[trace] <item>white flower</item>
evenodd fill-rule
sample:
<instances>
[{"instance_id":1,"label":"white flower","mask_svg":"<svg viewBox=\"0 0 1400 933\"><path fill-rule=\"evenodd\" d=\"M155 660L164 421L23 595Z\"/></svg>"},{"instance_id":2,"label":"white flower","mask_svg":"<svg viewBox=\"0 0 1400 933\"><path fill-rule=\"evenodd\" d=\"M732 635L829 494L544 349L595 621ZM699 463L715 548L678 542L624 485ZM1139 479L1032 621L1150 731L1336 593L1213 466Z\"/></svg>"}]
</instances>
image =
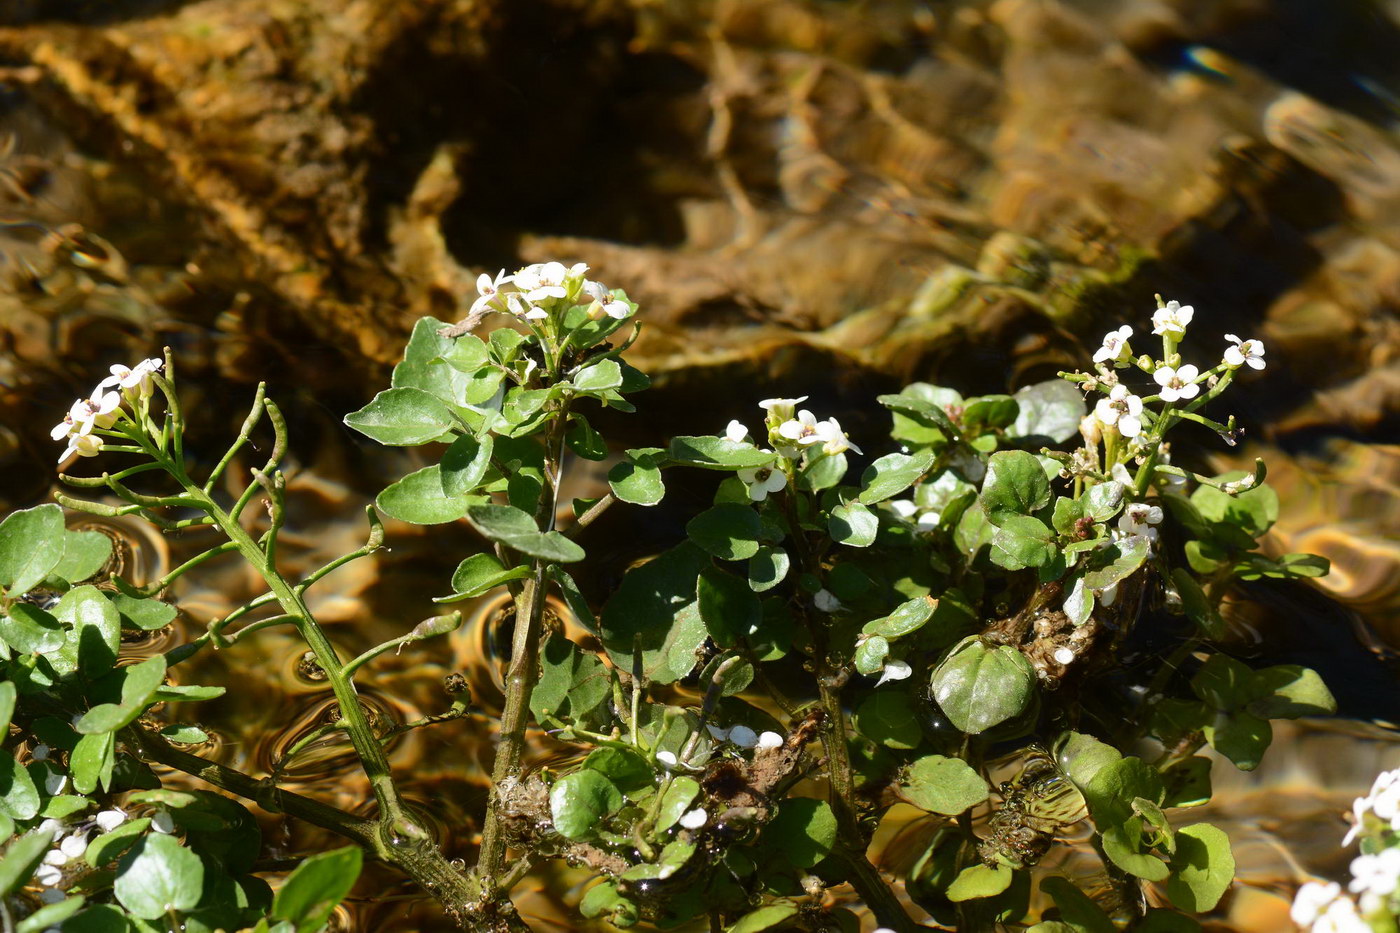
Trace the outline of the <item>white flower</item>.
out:
<instances>
[{"instance_id":1,"label":"white flower","mask_svg":"<svg viewBox=\"0 0 1400 933\"><path fill-rule=\"evenodd\" d=\"M1256 370L1263 370L1266 364L1263 358L1265 354L1265 348L1262 341L1255 339L1243 340L1232 334L1226 334L1226 339L1233 342L1234 346L1227 348L1224 353L1224 361L1230 368L1237 368L1242 365L1246 365Z\"/></svg>"},{"instance_id":2,"label":"white flower","mask_svg":"<svg viewBox=\"0 0 1400 933\"><path fill-rule=\"evenodd\" d=\"M102 438L89 434L75 434L69 438L68 444L57 460L59 464L63 463L75 453L83 457L93 457L99 453L103 444Z\"/></svg>"},{"instance_id":3,"label":"white flower","mask_svg":"<svg viewBox=\"0 0 1400 933\"><path fill-rule=\"evenodd\" d=\"M1297 891L1290 913L1294 923L1301 927L1310 927L1332 903L1341 896L1341 886L1335 882L1326 883L1310 881L1301 886Z\"/></svg>"},{"instance_id":4,"label":"white flower","mask_svg":"<svg viewBox=\"0 0 1400 933\"><path fill-rule=\"evenodd\" d=\"M507 300L508 311L516 316L526 320L537 320L547 318L549 313L531 303L528 299L522 297L518 294L511 294Z\"/></svg>"},{"instance_id":5,"label":"white flower","mask_svg":"<svg viewBox=\"0 0 1400 933\"><path fill-rule=\"evenodd\" d=\"M104 832L110 832L125 822L127 818L127 814L119 808L99 812L95 817L95 821L98 827Z\"/></svg>"},{"instance_id":6,"label":"white flower","mask_svg":"<svg viewBox=\"0 0 1400 933\"><path fill-rule=\"evenodd\" d=\"M875 685L877 688L887 682L907 679L912 673L912 668L906 661L890 660L885 663L882 675Z\"/></svg>"},{"instance_id":7,"label":"white flower","mask_svg":"<svg viewBox=\"0 0 1400 933\"><path fill-rule=\"evenodd\" d=\"M525 295L526 300L532 304L550 298L565 298L567 294L563 284L570 271L561 263L553 261L547 263L530 265L517 272L514 277L514 283Z\"/></svg>"},{"instance_id":8,"label":"white flower","mask_svg":"<svg viewBox=\"0 0 1400 933\"><path fill-rule=\"evenodd\" d=\"M678 821L681 826L687 829L698 829L707 823L708 816L706 812L703 808L696 808L684 814Z\"/></svg>"},{"instance_id":9,"label":"white flower","mask_svg":"<svg viewBox=\"0 0 1400 933\"><path fill-rule=\"evenodd\" d=\"M1132 334L1132 327L1123 324L1118 330L1107 333L1103 338L1102 345L1093 355L1094 363L1109 361L1116 362L1126 359L1129 353L1128 342Z\"/></svg>"},{"instance_id":10,"label":"white flower","mask_svg":"<svg viewBox=\"0 0 1400 933\"><path fill-rule=\"evenodd\" d=\"M842 453L846 450L852 450L859 454L863 452L853 444L842 430L837 419L831 418L821 422L815 426L817 438L823 443L823 450L827 455L832 456Z\"/></svg>"},{"instance_id":11,"label":"white flower","mask_svg":"<svg viewBox=\"0 0 1400 933\"><path fill-rule=\"evenodd\" d=\"M746 748L752 748L758 743L758 737L752 728L739 724L732 727L728 732L728 740L735 745Z\"/></svg>"},{"instance_id":12,"label":"white flower","mask_svg":"<svg viewBox=\"0 0 1400 933\"><path fill-rule=\"evenodd\" d=\"M1169 333L1179 335L1184 334L1186 328L1192 320L1194 313L1193 306L1182 306L1176 301L1169 301L1166 306L1155 311L1153 315L1153 335L1161 335Z\"/></svg>"},{"instance_id":13,"label":"white flower","mask_svg":"<svg viewBox=\"0 0 1400 933\"><path fill-rule=\"evenodd\" d=\"M1312 933L1373 933L1372 927L1357 912L1356 905L1348 898L1343 896L1335 900L1324 910L1311 927Z\"/></svg>"},{"instance_id":14,"label":"white flower","mask_svg":"<svg viewBox=\"0 0 1400 933\"><path fill-rule=\"evenodd\" d=\"M469 310L469 316L475 315L486 310L499 306L494 304L500 296L499 292L502 287L513 282L516 276L506 276L502 268L494 279L488 273L482 273L477 280L477 286L479 297L474 301Z\"/></svg>"},{"instance_id":15,"label":"white flower","mask_svg":"<svg viewBox=\"0 0 1400 933\"><path fill-rule=\"evenodd\" d=\"M656 760L666 768L674 768L678 762L676 755L671 751L663 750L656 753Z\"/></svg>"},{"instance_id":16,"label":"white flower","mask_svg":"<svg viewBox=\"0 0 1400 933\"><path fill-rule=\"evenodd\" d=\"M768 414L768 420L770 424L779 424L792 418L796 405L807 400L807 396L795 398L772 398L763 400L758 403Z\"/></svg>"},{"instance_id":17,"label":"white flower","mask_svg":"<svg viewBox=\"0 0 1400 933\"><path fill-rule=\"evenodd\" d=\"M1199 391L1199 386L1193 383L1199 374L1196 366L1188 364L1176 369L1166 366L1154 371L1154 379L1161 388L1159 395L1164 401L1171 402L1193 398Z\"/></svg>"},{"instance_id":18,"label":"white flower","mask_svg":"<svg viewBox=\"0 0 1400 933\"><path fill-rule=\"evenodd\" d=\"M618 320L626 318L632 311L631 307L625 302L614 297L609 289L604 284L585 279L583 286L583 290L598 306L601 311L611 317Z\"/></svg>"},{"instance_id":19,"label":"white flower","mask_svg":"<svg viewBox=\"0 0 1400 933\"><path fill-rule=\"evenodd\" d=\"M1353 894L1368 892L1383 897L1392 894L1400 883L1400 849L1388 848L1376 854L1359 856L1351 862L1350 868L1353 878L1348 887Z\"/></svg>"},{"instance_id":20,"label":"white flower","mask_svg":"<svg viewBox=\"0 0 1400 933\"><path fill-rule=\"evenodd\" d=\"M1099 400L1095 407L1095 415L1105 426L1115 426L1121 435L1134 438L1142 429L1140 417L1143 407L1141 398L1130 393L1127 387L1120 384L1113 387L1108 396Z\"/></svg>"},{"instance_id":21,"label":"white flower","mask_svg":"<svg viewBox=\"0 0 1400 933\"><path fill-rule=\"evenodd\" d=\"M842 605L838 598L834 594L823 588L813 594L813 602L816 608L824 612L834 612L840 609Z\"/></svg>"},{"instance_id":22,"label":"white flower","mask_svg":"<svg viewBox=\"0 0 1400 933\"><path fill-rule=\"evenodd\" d=\"M1145 537L1150 541L1155 541L1158 536L1158 530L1155 526L1161 523L1164 511L1158 506L1149 505L1145 503L1136 502L1128 504L1119 519L1118 526L1119 530L1129 536L1137 535Z\"/></svg>"},{"instance_id":23,"label":"white flower","mask_svg":"<svg viewBox=\"0 0 1400 933\"><path fill-rule=\"evenodd\" d=\"M780 436L804 445L822 442L816 431L817 422L814 415L809 410L802 410L794 417L781 423L777 429Z\"/></svg>"},{"instance_id":24,"label":"white flower","mask_svg":"<svg viewBox=\"0 0 1400 933\"><path fill-rule=\"evenodd\" d=\"M784 744L783 737L777 733L772 731L764 731L757 739L756 747L760 749L777 748Z\"/></svg>"},{"instance_id":25,"label":"white flower","mask_svg":"<svg viewBox=\"0 0 1400 933\"><path fill-rule=\"evenodd\" d=\"M726 438L732 442L737 443L742 443L748 438L749 432L746 426L737 420L731 420L726 427L725 434Z\"/></svg>"},{"instance_id":26,"label":"white flower","mask_svg":"<svg viewBox=\"0 0 1400 933\"><path fill-rule=\"evenodd\" d=\"M737 471L738 478L747 485L751 501L758 502L765 501L769 494L782 490L786 485L788 476L781 470L770 466L751 469L742 469Z\"/></svg>"},{"instance_id":27,"label":"white flower","mask_svg":"<svg viewBox=\"0 0 1400 933\"><path fill-rule=\"evenodd\" d=\"M174 832L175 826L173 819L167 810L161 809L155 812L151 818L150 827L157 832L164 834L170 834Z\"/></svg>"},{"instance_id":28,"label":"white flower","mask_svg":"<svg viewBox=\"0 0 1400 933\"><path fill-rule=\"evenodd\" d=\"M48 851L43 858L41 863L54 866L61 866L66 864L70 859L69 855L57 848Z\"/></svg>"},{"instance_id":29,"label":"white flower","mask_svg":"<svg viewBox=\"0 0 1400 933\"><path fill-rule=\"evenodd\" d=\"M59 844L58 849L71 860L83 855L87 847L86 833L75 833L64 838Z\"/></svg>"},{"instance_id":30,"label":"white flower","mask_svg":"<svg viewBox=\"0 0 1400 933\"><path fill-rule=\"evenodd\" d=\"M149 396L153 389L152 375L162 369L164 361L158 358L150 358L140 362L134 367L127 367L122 364L114 364L108 368L111 375L99 382L94 392L95 396L109 386L117 386L124 390L137 390L133 393L143 398Z\"/></svg>"},{"instance_id":31,"label":"white flower","mask_svg":"<svg viewBox=\"0 0 1400 933\"><path fill-rule=\"evenodd\" d=\"M34 874L34 879L40 884L47 887L52 887L62 882L63 874L60 868L56 866L48 864L41 864Z\"/></svg>"}]
</instances>

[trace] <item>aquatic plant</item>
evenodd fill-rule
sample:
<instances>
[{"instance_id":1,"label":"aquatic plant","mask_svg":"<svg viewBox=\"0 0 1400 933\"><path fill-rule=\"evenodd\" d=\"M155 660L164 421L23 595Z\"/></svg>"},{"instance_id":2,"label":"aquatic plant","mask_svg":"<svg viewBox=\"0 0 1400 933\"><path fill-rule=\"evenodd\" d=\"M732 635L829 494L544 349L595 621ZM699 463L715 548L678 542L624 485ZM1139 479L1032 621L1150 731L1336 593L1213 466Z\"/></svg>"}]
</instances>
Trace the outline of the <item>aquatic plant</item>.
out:
<instances>
[{"instance_id":1,"label":"aquatic plant","mask_svg":"<svg viewBox=\"0 0 1400 933\"><path fill-rule=\"evenodd\" d=\"M759 400L761 420L613 454L588 417L596 405L626 413L649 380L624 359L641 328L628 295L587 279L584 264L543 263L478 280L479 296L458 324L420 319L387 388L344 423L385 446L422 447L434 462L388 485L368 510L367 543L296 580L279 570L288 435L277 405L259 388L241 432L202 482L191 477L173 359L117 368L53 430L65 457L133 454L134 466L65 483L114 495L121 505L70 497L10 515L0 526L0 712L16 737L0 760L1 909L22 928L318 930L353 884L364 854L401 868L469 929L524 929L509 891L542 861L560 859L595 874L577 905L581 917L622 927L703 921L733 931L859 928L858 900L886 930L916 929L910 903L944 928L1187 930L1218 903L1235 875L1227 834L1188 815L1211 797L1208 746L1243 770L1256 767L1271 738L1269 720L1333 712L1333 699L1314 671L1291 664L1252 668L1215 646L1227 629L1220 609L1240 580L1320 576L1327 563L1308 554L1266 558L1254 549L1279 512L1261 461L1249 472L1204 477L1171 462L1167 434L1190 422L1234 443L1238 426L1203 414L1243 368L1263 369L1263 343L1231 337L1219 363L1202 371L1178 352L1195 311L1160 299L1153 320L1160 353L1135 352L1130 325L1106 334L1090 368L1008 394L973 397L923 382L875 399L890 414L889 445L853 476L847 456L864 456L837 420L803 407L806 397ZM325 574L382 547L380 513L421 525L467 522L488 545L458 564L443 604L507 589L514 621L492 785L477 866L459 872L408 808L354 682L384 652L453 632L461 615L439 615L349 661L339 658L304 599ZM152 706L217 696L223 688L167 683L167 671L203 649L242 641L275 624L294 627L338 700L338 718L316 734L344 733L376 797L374 817L351 814L175 748L202 733ZM577 536L608 509L656 507L678 470L715 473L712 502L677 529L674 546L629 570L600 606L586 598L570 567L589 559ZM242 555L269 591L211 624L201 637L136 664L117 665L122 630L163 628L176 610L158 597L175 579L230 551ZM105 570L110 541L65 529L62 507L107 515L138 515L170 533L208 526L223 540L143 587ZM353 845L311 857L272 890L254 871L261 840L250 812L224 794L164 788L151 762L345 836ZM870 860L872 836L883 820L911 821L918 857L894 875ZM1042 868L1046 855L1081 825L1101 868L1095 878L1070 879ZM560 491L572 462L613 459L604 497L565 502ZM230 465L264 419L275 439L236 497L218 491ZM531 723L578 750L571 766L537 769L526 758ZM546 598L556 596L594 638L584 646L547 621ZM449 709L401 728L429 728L468 709L461 683ZM138 493L131 479L164 473L173 490ZM244 517L257 498L266 518Z\"/></svg>"}]
</instances>

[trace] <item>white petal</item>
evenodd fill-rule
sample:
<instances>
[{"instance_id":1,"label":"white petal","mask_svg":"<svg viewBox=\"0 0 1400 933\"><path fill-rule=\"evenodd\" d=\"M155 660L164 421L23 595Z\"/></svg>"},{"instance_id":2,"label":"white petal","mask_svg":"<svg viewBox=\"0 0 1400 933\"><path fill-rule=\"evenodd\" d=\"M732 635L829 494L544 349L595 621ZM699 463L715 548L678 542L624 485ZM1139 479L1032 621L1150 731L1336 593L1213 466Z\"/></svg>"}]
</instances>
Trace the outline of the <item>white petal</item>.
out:
<instances>
[{"instance_id":1,"label":"white petal","mask_svg":"<svg viewBox=\"0 0 1400 933\"><path fill-rule=\"evenodd\" d=\"M775 732L769 731L764 731L757 739L756 747L762 749L779 747L784 744L782 736Z\"/></svg>"},{"instance_id":2,"label":"white petal","mask_svg":"<svg viewBox=\"0 0 1400 933\"><path fill-rule=\"evenodd\" d=\"M747 427L737 420L731 420L727 425L725 434L727 439L736 443L741 442L747 438L749 433Z\"/></svg>"},{"instance_id":3,"label":"white petal","mask_svg":"<svg viewBox=\"0 0 1400 933\"><path fill-rule=\"evenodd\" d=\"M1256 370L1262 370L1267 366L1263 359L1256 356L1251 356L1245 360L1248 366Z\"/></svg>"},{"instance_id":4,"label":"white petal","mask_svg":"<svg viewBox=\"0 0 1400 933\"><path fill-rule=\"evenodd\" d=\"M173 819L170 813L166 810L161 809L156 811L151 818L150 827L157 832L164 834L170 834L174 832L175 826Z\"/></svg>"},{"instance_id":5,"label":"white petal","mask_svg":"<svg viewBox=\"0 0 1400 933\"><path fill-rule=\"evenodd\" d=\"M729 731L729 741L736 745L746 748L754 747L758 741L758 737L752 728L739 724L732 727Z\"/></svg>"},{"instance_id":6,"label":"white petal","mask_svg":"<svg viewBox=\"0 0 1400 933\"><path fill-rule=\"evenodd\" d=\"M708 817L706 811L702 808L697 808L684 814L678 821L681 826L688 829L698 829L706 824Z\"/></svg>"},{"instance_id":7,"label":"white petal","mask_svg":"<svg viewBox=\"0 0 1400 933\"><path fill-rule=\"evenodd\" d=\"M664 766L668 767L674 767L677 763L677 756L672 752L664 750L656 753L656 760Z\"/></svg>"},{"instance_id":8,"label":"white petal","mask_svg":"<svg viewBox=\"0 0 1400 933\"><path fill-rule=\"evenodd\" d=\"M1121 434L1126 437L1136 437L1141 431L1141 424L1140 419L1130 414L1122 414L1117 423L1117 427Z\"/></svg>"},{"instance_id":9,"label":"white petal","mask_svg":"<svg viewBox=\"0 0 1400 933\"><path fill-rule=\"evenodd\" d=\"M896 681L908 678L912 673L912 667L906 662L894 660L885 663L883 674L874 686L878 687L889 681Z\"/></svg>"}]
</instances>

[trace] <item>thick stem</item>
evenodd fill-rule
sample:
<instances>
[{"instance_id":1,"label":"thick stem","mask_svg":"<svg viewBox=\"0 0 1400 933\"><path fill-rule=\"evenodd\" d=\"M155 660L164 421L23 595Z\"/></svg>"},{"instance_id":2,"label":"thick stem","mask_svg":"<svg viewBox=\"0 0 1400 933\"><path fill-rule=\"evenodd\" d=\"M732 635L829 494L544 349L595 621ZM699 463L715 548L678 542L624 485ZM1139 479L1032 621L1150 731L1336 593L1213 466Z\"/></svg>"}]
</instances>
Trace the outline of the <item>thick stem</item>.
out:
<instances>
[{"instance_id":1,"label":"thick stem","mask_svg":"<svg viewBox=\"0 0 1400 933\"><path fill-rule=\"evenodd\" d=\"M535 558L532 573L515 602L515 626L510 660L505 679L505 701L500 724L501 733L492 775L492 785L476 873L477 881L490 892L502 879L507 846L504 834L501 788L519 777L525 746L525 734L529 719L529 703L534 684L538 678L539 650L546 599L550 562ZM568 405L565 401L556 411L545 439L544 482L536 512L536 526L543 532L554 527Z\"/></svg>"}]
</instances>

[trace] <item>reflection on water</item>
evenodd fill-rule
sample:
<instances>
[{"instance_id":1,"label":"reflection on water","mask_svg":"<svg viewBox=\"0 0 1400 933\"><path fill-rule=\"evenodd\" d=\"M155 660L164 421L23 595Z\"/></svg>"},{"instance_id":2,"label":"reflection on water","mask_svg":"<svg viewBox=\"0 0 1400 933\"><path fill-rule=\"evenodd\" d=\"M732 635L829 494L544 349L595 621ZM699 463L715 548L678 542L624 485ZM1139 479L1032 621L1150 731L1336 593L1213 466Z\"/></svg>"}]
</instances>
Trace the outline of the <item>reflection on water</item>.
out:
<instances>
[{"instance_id":1,"label":"reflection on water","mask_svg":"<svg viewBox=\"0 0 1400 933\"><path fill-rule=\"evenodd\" d=\"M880 4L661 0L607 5L586 25L570 4L415 3L431 34L392 0L353 4L308 0L295 13L211 0L193 4L23 4L14 29L0 20L0 143L0 245L0 502L25 506L49 494L53 453L45 429L110 364L172 345L196 425L187 447L212 463L262 378L287 411L294 437L281 555L288 575L304 574L364 542L363 507L386 480L422 465L414 454L359 446L338 423L379 385L418 313L453 317L477 270L565 255L586 260L644 304L648 331L635 349L657 381L636 418L597 426L628 447L673 434L717 431L763 396L813 394L866 444L884 425L867 404L874 393L918 377L982 393L1049 376L1160 292L1194 303L1205 326L1184 353L1219 354L1215 331L1263 337L1270 368L1233 391L1255 447L1227 462L1212 436L1183 438L1180 460L1227 468L1263 455L1284 507L1267 546L1328 556L1334 575L1309 587L1248 587L1228 609L1240 656L1320 663L1352 722L1277 724L1272 752L1254 775L1221 768L1209 817L1230 827L1243 882L1223 908L1239 929L1278 930L1291 886L1309 873L1338 874L1339 809L1398 758L1392 734L1365 722L1399 723L1400 492L1400 151L1394 127L1399 13L1394 4L1007 0ZM466 676L474 703L471 716L396 735L392 764L449 856L473 862L512 619L500 596L460 605L468 622L452 636L377 658L363 672L363 701L385 730L448 709L447 675ZM174 668L179 682L229 684L225 698L161 710L210 734L197 753L365 813L372 797L339 736L318 732L336 713L304 646L283 626ZM337 570L309 592L310 605L347 659L439 612L454 564L480 546L467 528L390 525L387 550ZM261 581L235 558L221 557L171 588L181 612L169 628L126 639L124 657L143 658L191 638L264 591ZM587 545L605 564L580 585L596 600L631 561L666 548L702 496L678 488L663 506L600 521ZM200 530L164 539L136 520L75 519L116 539L116 570L133 583L152 581L213 542ZM399 879L368 865L360 899L336 913L339 930L440 929L435 909ZM540 929L571 929L581 874L550 863L521 884L517 900ZM889 868L906 868L935 826L895 811L876 844ZM293 856L331 844L322 831L265 815L270 855ZM566 766L576 754L535 732L531 766ZM1096 868L1080 847L1051 852L1075 873ZM581 644L587 631L560 603L550 616ZM228 473L232 483L266 452L249 450ZM548 140L561 130L575 140L565 161ZM55 29L43 9L79 25Z\"/></svg>"}]
</instances>

